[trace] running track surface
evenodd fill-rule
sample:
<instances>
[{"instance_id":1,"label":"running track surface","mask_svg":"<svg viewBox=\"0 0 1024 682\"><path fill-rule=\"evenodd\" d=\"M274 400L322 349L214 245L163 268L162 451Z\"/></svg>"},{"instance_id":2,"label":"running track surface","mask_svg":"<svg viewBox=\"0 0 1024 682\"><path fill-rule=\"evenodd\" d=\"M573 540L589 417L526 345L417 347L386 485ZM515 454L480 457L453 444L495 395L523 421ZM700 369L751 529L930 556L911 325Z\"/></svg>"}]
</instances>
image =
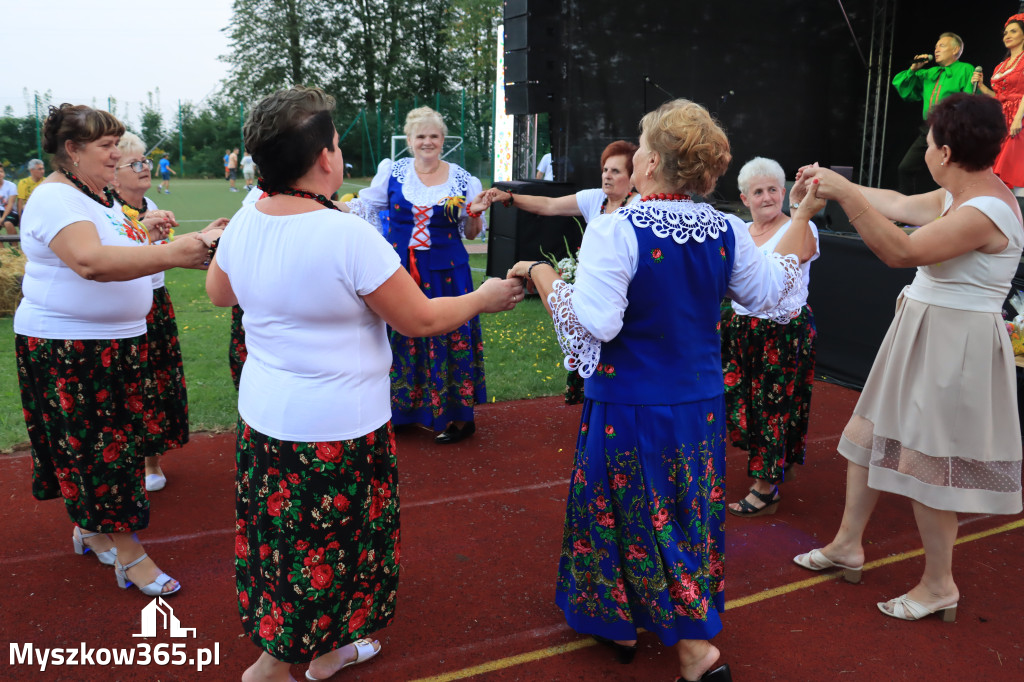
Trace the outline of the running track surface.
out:
<instances>
[{"instance_id":1,"label":"running track surface","mask_svg":"<svg viewBox=\"0 0 1024 682\"><path fill-rule=\"evenodd\" d=\"M642 633L636 662L628 666L617 664L610 652L568 628L553 601L565 498L580 408L565 406L558 397L480 406L475 437L453 446L436 448L429 433L414 428L398 434L402 516L402 572L395 624L379 634L384 650L374 661L339 672L332 680L636 680L671 681L678 675L675 657L649 633ZM882 616L874 603L903 593L917 581L924 563L909 501L883 494L868 531L868 564L861 585L845 584L836 573L812 574L791 563L794 555L825 544L838 525L842 510L846 462L833 451L858 393L818 381L813 398L807 462L784 487L777 515L752 519L727 518L726 627L715 641L737 680L841 680L848 682L887 680L1024 680L1021 517L964 515L954 563L962 600L954 625L934 617L911 624ZM140 611L150 600L135 590L119 591L111 568L72 553L70 524L59 501L36 502L30 495L30 458L24 450L0 457L0 580L1 680L236 680L259 652L243 635L236 610L233 577L233 435L197 434L186 447L165 457L168 488L152 495L152 522L141 538L160 566L184 585L168 602L182 626L198 630L194 639L140 638ZM11 642L46 647L116 648L185 642L187 652L219 646L220 664L203 670L171 666L66 666L46 668L11 663ZM744 452L729 450L728 500L736 500L747 488ZM294 666L292 676L303 680L304 666Z\"/></svg>"}]
</instances>

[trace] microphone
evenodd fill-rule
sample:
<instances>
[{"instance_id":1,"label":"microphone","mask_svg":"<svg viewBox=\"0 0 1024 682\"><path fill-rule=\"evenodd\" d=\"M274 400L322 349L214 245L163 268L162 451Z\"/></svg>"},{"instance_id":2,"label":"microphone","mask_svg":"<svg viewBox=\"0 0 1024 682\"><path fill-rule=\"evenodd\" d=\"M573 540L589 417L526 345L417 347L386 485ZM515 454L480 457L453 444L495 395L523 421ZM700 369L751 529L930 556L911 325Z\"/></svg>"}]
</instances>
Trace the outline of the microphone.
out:
<instances>
[{"instance_id":1,"label":"microphone","mask_svg":"<svg viewBox=\"0 0 1024 682\"><path fill-rule=\"evenodd\" d=\"M974 82L973 87L972 94L977 94L980 82ZM976 66L974 70L974 74L983 74L983 68L980 66Z\"/></svg>"},{"instance_id":2,"label":"microphone","mask_svg":"<svg viewBox=\"0 0 1024 682\"><path fill-rule=\"evenodd\" d=\"M927 55L924 55L919 57L915 57L911 63L914 64L923 64L929 62L934 61L934 57L931 53Z\"/></svg>"}]
</instances>

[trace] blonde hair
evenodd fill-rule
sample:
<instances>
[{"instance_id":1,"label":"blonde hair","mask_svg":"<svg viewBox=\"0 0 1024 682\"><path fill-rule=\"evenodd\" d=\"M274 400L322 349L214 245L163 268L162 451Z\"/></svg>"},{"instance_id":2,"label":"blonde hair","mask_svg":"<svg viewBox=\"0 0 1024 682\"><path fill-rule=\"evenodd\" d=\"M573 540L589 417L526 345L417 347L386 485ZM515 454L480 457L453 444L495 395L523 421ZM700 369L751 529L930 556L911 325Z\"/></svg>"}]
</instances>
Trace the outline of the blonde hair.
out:
<instances>
[{"instance_id":1,"label":"blonde hair","mask_svg":"<svg viewBox=\"0 0 1024 682\"><path fill-rule=\"evenodd\" d=\"M677 99L666 103L643 117L640 124L641 133L645 135L648 147L659 154L660 159L656 171L666 183L678 190L705 196L711 192L731 161L730 145L725 133L704 107L687 99Z\"/></svg>"},{"instance_id":2,"label":"blonde hair","mask_svg":"<svg viewBox=\"0 0 1024 682\"><path fill-rule=\"evenodd\" d=\"M407 137L413 135L417 128L425 126L435 126L441 130L443 136L447 136L448 130L441 115L436 111L427 106L423 106L412 110L407 115L404 127L404 133Z\"/></svg>"},{"instance_id":3,"label":"blonde hair","mask_svg":"<svg viewBox=\"0 0 1024 682\"><path fill-rule=\"evenodd\" d=\"M121 137L117 147L120 152L125 156L137 153L145 155L146 147L142 139L134 133L130 132L125 132Z\"/></svg>"}]
</instances>

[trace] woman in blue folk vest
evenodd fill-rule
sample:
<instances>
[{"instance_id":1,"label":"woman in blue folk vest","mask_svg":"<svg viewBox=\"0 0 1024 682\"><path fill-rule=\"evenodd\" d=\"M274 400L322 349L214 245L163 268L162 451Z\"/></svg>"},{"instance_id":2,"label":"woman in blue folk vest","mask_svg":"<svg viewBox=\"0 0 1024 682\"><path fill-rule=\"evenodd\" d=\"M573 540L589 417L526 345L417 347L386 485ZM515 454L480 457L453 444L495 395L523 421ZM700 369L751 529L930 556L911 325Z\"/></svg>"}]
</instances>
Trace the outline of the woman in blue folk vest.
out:
<instances>
[{"instance_id":1,"label":"woman in blue folk vest","mask_svg":"<svg viewBox=\"0 0 1024 682\"><path fill-rule=\"evenodd\" d=\"M459 166L441 159L447 128L439 114L426 106L409 111L404 130L414 157L382 161L370 187L361 191L357 199L340 206L376 225L396 250L403 264L428 298L463 295L474 289L463 237L473 239L483 230L483 202L474 212L466 197L477 197L482 191L481 182ZM436 431L436 443L455 443L475 432L474 405L486 401L482 336L479 319L475 317L449 334L426 338L410 338L389 329L393 357L391 402L393 425L421 424Z\"/></svg>"},{"instance_id":2,"label":"woman in blue folk vest","mask_svg":"<svg viewBox=\"0 0 1024 682\"><path fill-rule=\"evenodd\" d=\"M585 381L585 398L569 494L556 596L570 626L613 647L624 664L635 656L638 627L649 630L679 655L679 680L730 681L729 667L719 663L720 651L708 641L722 629L719 613L724 609L724 489L726 421L719 332L719 304L725 295L782 323L797 315L803 283L798 263L814 254L814 241L803 215L800 229L788 230L771 256L761 254L738 219L691 200L689 194L708 195L731 160L728 139L703 107L686 100L674 100L643 117L640 147L633 158L633 183L643 199L590 222L583 238L575 284L563 283L548 263L519 262L508 272L534 285L552 310L567 369L578 368Z\"/></svg>"}]
</instances>

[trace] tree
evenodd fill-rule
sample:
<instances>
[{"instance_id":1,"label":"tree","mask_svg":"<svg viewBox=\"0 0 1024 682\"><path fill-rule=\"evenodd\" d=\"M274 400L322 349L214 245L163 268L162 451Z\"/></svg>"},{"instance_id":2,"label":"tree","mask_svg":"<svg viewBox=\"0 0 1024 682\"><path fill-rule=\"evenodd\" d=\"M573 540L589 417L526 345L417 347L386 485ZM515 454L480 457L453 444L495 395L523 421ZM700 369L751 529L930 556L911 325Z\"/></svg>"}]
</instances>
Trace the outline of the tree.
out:
<instances>
[{"instance_id":1,"label":"tree","mask_svg":"<svg viewBox=\"0 0 1024 682\"><path fill-rule=\"evenodd\" d=\"M141 120L141 131L140 136L146 145L151 148L160 143L164 137L162 114L160 113L159 88L156 88L156 103L154 103L154 96L153 92L147 92L148 103L142 107Z\"/></svg>"}]
</instances>

